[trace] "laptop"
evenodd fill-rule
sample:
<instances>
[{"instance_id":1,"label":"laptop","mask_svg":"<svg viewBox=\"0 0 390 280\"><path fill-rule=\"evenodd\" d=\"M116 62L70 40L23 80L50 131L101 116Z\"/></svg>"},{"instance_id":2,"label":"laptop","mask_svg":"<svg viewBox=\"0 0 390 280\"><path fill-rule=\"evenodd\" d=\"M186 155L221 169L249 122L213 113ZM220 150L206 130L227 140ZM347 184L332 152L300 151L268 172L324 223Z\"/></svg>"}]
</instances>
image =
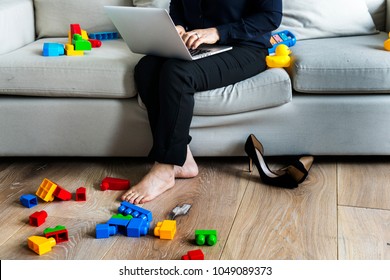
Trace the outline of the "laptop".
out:
<instances>
[{"instance_id":1,"label":"laptop","mask_svg":"<svg viewBox=\"0 0 390 280\"><path fill-rule=\"evenodd\" d=\"M112 6L104 6L105 11L132 52L141 54L145 54L171 58L177 58L185 60L195 60L212 55L226 51L231 50L232 46L210 45L201 45L195 50L189 50L182 40L167 10L159 8Z\"/></svg>"}]
</instances>

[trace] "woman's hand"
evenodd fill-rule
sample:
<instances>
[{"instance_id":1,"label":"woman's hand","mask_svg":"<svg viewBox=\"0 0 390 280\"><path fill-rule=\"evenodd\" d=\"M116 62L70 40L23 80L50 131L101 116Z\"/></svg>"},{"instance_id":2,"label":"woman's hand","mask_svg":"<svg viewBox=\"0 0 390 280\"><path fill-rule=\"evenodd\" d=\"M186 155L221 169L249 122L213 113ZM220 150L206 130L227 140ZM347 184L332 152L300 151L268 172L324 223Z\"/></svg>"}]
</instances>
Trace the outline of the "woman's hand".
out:
<instances>
[{"instance_id":1,"label":"woman's hand","mask_svg":"<svg viewBox=\"0 0 390 280\"><path fill-rule=\"evenodd\" d=\"M187 48L191 49L195 49L199 47L199 45L204 44L202 43L209 44L214 44L220 39L218 31L216 28L208 28L206 29L196 29L188 32L184 32L181 36ZM180 30L179 33L180 35Z\"/></svg>"},{"instance_id":2,"label":"woman's hand","mask_svg":"<svg viewBox=\"0 0 390 280\"><path fill-rule=\"evenodd\" d=\"M177 31L181 37L185 34L186 31L185 31L184 27L180 25L177 25L175 26Z\"/></svg>"}]
</instances>

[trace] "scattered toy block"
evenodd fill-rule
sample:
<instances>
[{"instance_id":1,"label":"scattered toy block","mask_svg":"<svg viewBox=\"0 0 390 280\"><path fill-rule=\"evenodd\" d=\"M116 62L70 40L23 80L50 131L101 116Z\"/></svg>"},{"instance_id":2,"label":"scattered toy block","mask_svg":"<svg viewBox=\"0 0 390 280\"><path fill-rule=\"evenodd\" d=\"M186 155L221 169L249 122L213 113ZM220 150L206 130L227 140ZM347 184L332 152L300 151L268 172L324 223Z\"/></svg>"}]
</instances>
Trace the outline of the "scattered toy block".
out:
<instances>
[{"instance_id":1,"label":"scattered toy block","mask_svg":"<svg viewBox=\"0 0 390 280\"><path fill-rule=\"evenodd\" d=\"M22 205L28 208L31 208L37 206L38 203L37 196L30 194L25 194L20 197L20 201Z\"/></svg>"},{"instance_id":2,"label":"scattered toy block","mask_svg":"<svg viewBox=\"0 0 390 280\"><path fill-rule=\"evenodd\" d=\"M74 49L74 45L69 43L65 45L65 54L68 56L83 56L84 54L84 52L82 51L77 51Z\"/></svg>"},{"instance_id":3,"label":"scattered toy block","mask_svg":"<svg viewBox=\"0 0 390 280\"><path fill-rule=\"evenodd\" d=\"M70 24L70 29L71 37L72 39L74 35L77 34L82 35L82 30L80 26L80 24Z\"/></svg>"},{"instance_id":4,"label":"scattered toy block","mask_svg":"<svg viewBox=\"0 0 390 280\"><path fill-rule=\"evenodd\" d=\"M42 181L42 182L36 193L36 195L42 199L47 202L55 200L54 199L54 193L58 185L46 178Z\"/></svg>"},{"instance_id":5,"label":"scattered toy block","mask_svg":"<svg viewBox=\"0 0 390 280\"><path fill-rule=\"evenodd\" d=\"M55 197L61 200L66 201L71 199L72 198L72 194L68 191L57 185L57 186L53 194L54 196Z\"/></svg>"},{"instance_id":6,"label":"scattered toy block","mask_svg":"<svg viewBox=\"0 0 390 280\"><path fill-rule=\"evenodd\" d=\"M44 234L46 238L54 238L57 243L60 243L65 242L69 240L68 235L68 230L64 227L66 226L58 225L54 228L47 228L44 230Z\"/></svg>"},{"instance_id":7,"label":"scattered toy block","mask_svg":"<svg viewBox=\"0 0 390 280\"><path fill-rule=\"evenodd\" d=\"M100 187L102 191L109 190L126 190L130 188L130 181L125 179L115 178L111 177L107 177L102 180Z\"/></svg>"},{"instance_id":8,"label":"scattered toy block","mask_svg":"<svg viewBox=\"0 0 390 280\"><path fill-rule=\"evenodd\" d=\"M210 246L212 246L216 244L217 240L217 231L215 230L196 230L195 233L195 238L196 244L201 246L202 245L206 244Z\"/></svg>"},{"instance_id":9,"label":"scattered toy block","mask_svg":"<svg viewBox=\"0 0 390 280\"><path fill-rule=\"evenodd\" d=\"M117 232L122 234L125 235L127 234L127 227L130 221L133 217L131 215L125 216L121 214L116 214L118 215L113 215L107 222L107 224L111 226L115 226L117 228Z\"/></svg>"},{"instance_id":10,"label":"scattered toy block","mask_svg":"<svg viewBox=\"0 0 390 280\"><path fill-rule=\"evenodd\" d=\"M91 44L92 48L97 48L101 47L102 43L100 40L94 39L88 39L88 40Z\"/></svg>"},{"instance_id":11,"label":"scattered toy block","mask_svg":"<svg viewBox=\"0 0 390 280\"><path fill-rule=\"evenodd\" d=\"M160 239L168 239L172 240L173 239L176 232L176 221L174 220L165 220L161 222L158 222L154 230L154 235L160 237Z\"/></svg>"},{"instance_id":12,"label":"scattered toy block","mask_svg":"<svg viewBox=\"0 0 390 280\"><path fill-rule=\"evenodd\" d=\"M43 46L42 55L45 56L60 56L65 54L65 52L64 45L59 43L53 43L45 42Z\"/></svg>"},{"instance_id":13,"label":"scattered toy block","mask_svg":"<svg viewBox=\"0 0 390 280\"><path fill-rule=\"evenodd\" d=\"M29 224L32 226L38 227L44 223L47 217L47 212L43 210L41 211L39 211L35 212L29 216Z\"/></svg>"},{"instance_id":14,"label":"scattered toy block","mask_svg":"<svg viewBox=\"0 0 390 280\"><path fill-rule=\"evenodd\" d=\"M96 238L98 239L107 238L116 234L117 234L117 227L115 226L111 226L108 224L97 224L96 227Z\"/></svg>"},{"instance_id":15,"label":"scattered toy block","mask_svg":"<svg viewBox=\"0 0 390 280\"><path fill-rule=\"evenodd\" d=\"M109 40L118 39L120 37L118 32L96 32L94 33L89 33L88 35L90 39L95 39L103 41L104 40Z\"/></svg>"},{"instance_id":16,"label":"scattered toy block","mask_svg":"<svg viewBox=\"0 0 390 280\"><path fill-rule=\"evenodd\" d=\"M139 238L140 236L144 236L148 234L150 224L149 223L147 220L139 218L132 218L129 222L126 229L126 235L129 237L135 237Z\"/></svg>"},{"instance_id":17,"label":"scattered toy block","mask_svg":"<svg viewBox=\"0 0 390 280\"><path fill-rule=\"evenodd\" d=\"M186 255L182 256L182 260L204 260L204 253L199 249L196 250L188 251Z\"/></svg>"},{"instance_id":18,"label":"scattered toy block","mask_svg":"<svg viewBox=\"0 0 390 280\"><path fill-rule=\"evenodd\" d=\"M78 201L86 201L86 189L85 187L81 187L77 189L76 192L75 200Z\"/></svg>"},{"instance_id":19,"label":"scattered toy block","mask_svg":"<svg viewBox=\"0 0 390 280\"><path fill-rule=\"evenodd\" d=\"M53 238L48 238L40 236L30 236L28 239L28 247L36 253L40 255L44 254L52 250L52 246L53 248L56 244L56 240Z\"/></svg>"},{"instance_id":20,"label":"scattered toy block","mask_svg":"<svg viewBox=\"0 0 390 280\"><path fill-rule=\"evenodd\" d=\"M125 215L130 215L135 218L141 218L146 220L149 222L153 221L152 220L152 215L151 211L148 210L135 205L130 203L126 201L123 201L119 207L118 209L118 213Z\"/></svg>"},{"instance_id":21,"label":"scattered toy block","mask_svg":"<svg viewBox=\"0 0 390 280\"><path fill-rule=\"evenodd\" d=\"M92 48L91 44L88 40L84 40L81 35L77 34L74 34L74 36L72 42L74 46L74 50L77 51L90 51Z\"/></svg>"}]
</instances>

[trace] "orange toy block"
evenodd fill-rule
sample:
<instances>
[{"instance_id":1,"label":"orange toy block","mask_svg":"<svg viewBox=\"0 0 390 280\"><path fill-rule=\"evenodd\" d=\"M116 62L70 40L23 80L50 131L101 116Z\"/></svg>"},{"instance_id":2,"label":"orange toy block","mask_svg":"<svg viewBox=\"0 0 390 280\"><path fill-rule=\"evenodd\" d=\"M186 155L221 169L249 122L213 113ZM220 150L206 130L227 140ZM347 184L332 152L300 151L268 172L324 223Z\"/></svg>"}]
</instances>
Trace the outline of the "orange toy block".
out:
<instances>
[{"instance_id":1,"label":"orange toy block","mask_svg":"<svg viewBox=\"0 0 390 280\"><path fill-rule=\"evenodd\" d=\"M83 56L84 54L84 52L82 51L75 51L74 49L74 45L72 44L66 44L65 47L65 54L68 56Z\"/></svg>"},{"instance_id":2,"label":"orange toy block","mask_svg":"<svg viewBox=\"0 0 390 280\"><path fill-rule=\"evenodd\" d=\"M36 253L40 255L44 254L52 250L52 246L53 248L56 244L56 242L54 238L48 238L40 236L32 236L28 238L28 247Z\"/></svg>"},{"instance_id":3,"label":"orange toy block","mask_svg":"<svg viewBox=\"0 0 390 280\"><path fill-rule=\"evenodd\" d=\"M172 240L173 239L176 232L176 221L174 220L165 220L161 222L158 222L154 230L154 235L160 237L160 239L168 239Z\"/></svg>"},{"instance_id":4,"label":"orange toy block","mask_svg":"<svg viewBox=\"0 0 390 280\"><path fill-rule=\"evenodd\" d=\"M47 202L50 202L54 200L54 193L57 187L57 184L45 178L42 182L36 193L36 195L42 199Z\"/></svg>"}]
</instances>

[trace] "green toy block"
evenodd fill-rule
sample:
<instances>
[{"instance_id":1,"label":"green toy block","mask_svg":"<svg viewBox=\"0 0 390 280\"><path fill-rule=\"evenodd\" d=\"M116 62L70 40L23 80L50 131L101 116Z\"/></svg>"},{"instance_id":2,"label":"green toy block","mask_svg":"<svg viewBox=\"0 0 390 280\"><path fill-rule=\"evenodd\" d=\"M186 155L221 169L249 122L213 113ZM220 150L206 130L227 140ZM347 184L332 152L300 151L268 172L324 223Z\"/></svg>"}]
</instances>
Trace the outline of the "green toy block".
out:
<instances>
[{"instance_id":1,"label":"green toy block","mask_svg":"<svg viewBox=\"0 0 390 280\"><path fill-rule=\"evenodd\" d=\"M131 220L133 217L130 215L126 215L126 216L122 214L116 214L111 217L112 218L123 219L127 220Z\"/></svg>"},{"instance_id":2,"label":"green toy block","mask_svg":"<svg viewBox=\"0 0 390 280\"><path fill-rule=\"evenodd\" d=\"M67 227L60 225L58 225L54 228L46 228L43 233L46 235L46 234L55 232L63 230L67 229L65 228Z\"/></svg>"},{"instance_id":3,"label":"green toy block","mask_svg":"<svg viewBox=\"0 0 390 280\"><path fill-rule=\"evenodd\" d=\"M196 230L195 233L195 238L196 244L200 246L205 244L205 243L210 246L212 246L216 244L217 242L217 230Z\"/></svg>"},{"instance_id":4,"label":"green toy block","mask_svg":"<svg viewBox=\"0 0 390 280\"><path fill-rule=\"evenodd\" d=\"M89 51L92 49L92 45L91 44L88 40L84 40L81 35L75 33L72 42L73 46L74 44L74 50L79 51Z\"/></svg>"}]
</instances>

